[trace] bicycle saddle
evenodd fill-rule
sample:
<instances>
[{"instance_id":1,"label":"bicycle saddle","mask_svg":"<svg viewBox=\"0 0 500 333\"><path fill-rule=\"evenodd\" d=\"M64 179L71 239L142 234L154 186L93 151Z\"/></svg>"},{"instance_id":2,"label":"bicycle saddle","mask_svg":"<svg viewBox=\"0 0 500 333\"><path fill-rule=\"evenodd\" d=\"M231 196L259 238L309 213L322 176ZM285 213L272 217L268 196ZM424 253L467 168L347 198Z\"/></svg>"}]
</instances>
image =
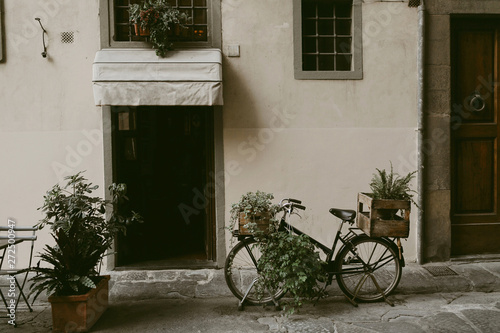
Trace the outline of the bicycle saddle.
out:
<instances>
[{"instance_id":1,"label":"bicycle saddle","mask_svg":"<svg viewBox=\"0 0 500 333\"><path fill-rule=\"evenodd\" d=\"M352 222L356 216L356 211L352 210L349 210L332 208L329 211L330 213L339 218L345 221L347 221Z\"/></svg>"}]
</instances>

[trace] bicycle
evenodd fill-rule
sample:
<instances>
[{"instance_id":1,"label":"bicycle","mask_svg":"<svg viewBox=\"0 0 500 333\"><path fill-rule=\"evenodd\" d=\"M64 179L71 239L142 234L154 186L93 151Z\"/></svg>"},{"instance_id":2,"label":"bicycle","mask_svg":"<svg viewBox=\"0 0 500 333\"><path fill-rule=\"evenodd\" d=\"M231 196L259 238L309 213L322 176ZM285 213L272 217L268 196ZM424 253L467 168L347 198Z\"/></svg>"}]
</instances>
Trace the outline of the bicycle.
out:
<instances>
[{"instance_id":1,"label":"bicycle","mask_svg":"<svg viewBox=\"0 0 500 333\"><path fill-rule=\"evenodd\" d=\"M370 237L354 226L356 211L332 208L328 211L341 221L331 248L325 245L306 234L309 238L311 243L326 254L325 265L326 269L324 283L324 289L331 284L334 278L342 292L353 305L357 307L357 302L374 302L384 300L393 307L393 303L386 298L398 285L401 279L402 269L405 265L402 247L398 237L397 243L387 237ZM226 282L233 295L240 300L238 308L242 310L245 303L256 305L272 303L279 309L278 301L287 292L278 286L272 291L267 290L265 296L252 289L259 278L257 263L261 254L258 241L251 235L240 235L238 230L234 230L232 235L240 240L232 249L225 260L224 273ZM292 232L300 236L305 233L291 225L287 221L296 209L303 210L307 209L299 199L281 199L279 211L284 211L279 223L278 232ZM342 229L346 223L351 225L347 234L342 234ZM339 243L342 243L338 251L334 251Z\"/></svg>"}]
</instances>

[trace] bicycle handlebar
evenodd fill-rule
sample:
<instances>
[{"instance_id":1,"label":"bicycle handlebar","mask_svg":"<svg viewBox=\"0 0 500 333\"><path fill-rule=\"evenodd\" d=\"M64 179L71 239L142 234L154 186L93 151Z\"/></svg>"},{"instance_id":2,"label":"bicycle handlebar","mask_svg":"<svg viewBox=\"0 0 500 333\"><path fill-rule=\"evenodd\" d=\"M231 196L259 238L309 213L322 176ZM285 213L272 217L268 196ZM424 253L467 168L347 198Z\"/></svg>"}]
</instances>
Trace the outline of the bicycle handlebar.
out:
<instances>
[{"instance_id":1,"label":"bicycle handlebar","mask_svg":"<svg viewBox=\"0 0 500 333\"><path fill-rule=\"evenodd\" d=\"M297 199L287 198L285 198L280 201L280 206L281 208L289 211L289 214L295 208L302 210L304 210L307 208L304 206L300 204L303 202Z\"/></svg>"},{"instance_id":2,"label":"bicycle handlebar","mask_svg":"<svg viewBox=\"0 0 500 333\"><path fill-rule=\"evenodd\" d=\"M288 200L288 201L296 204L300 204L303 203L299 200L290 198L286 200Z\"/></svg>"},{"instance_id":3,"label":"bicycle handlebar","mask_svg":"<svg viewBox=\"0 0 500 333\"><path fill-rule=\"evenodd\" d=\"M297 208L303 210L307 209L306 208L305 206L297 204L295 204L294 203L293 208Z\"/></svg>"}]
</instances>

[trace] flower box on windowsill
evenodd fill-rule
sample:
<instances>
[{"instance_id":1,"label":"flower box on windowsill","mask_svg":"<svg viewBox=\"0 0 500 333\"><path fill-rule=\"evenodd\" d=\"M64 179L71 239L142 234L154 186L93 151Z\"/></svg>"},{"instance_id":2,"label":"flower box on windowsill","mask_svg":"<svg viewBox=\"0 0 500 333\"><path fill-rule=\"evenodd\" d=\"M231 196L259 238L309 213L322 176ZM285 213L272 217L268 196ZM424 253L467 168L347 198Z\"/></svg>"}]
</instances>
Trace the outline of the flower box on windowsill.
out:
<instances>
[{"instance_id":1,"label":"flower box on windowsill","mask_svg":"<svg viewBox=\"0 0 500 333\"><path fill-rule=\"evenodd\" d=\"M134 26L135 30L135 34L138 36L142 36L145 37L150 35L150 33L149 28L143 29L140 25L139 23L135 23Z\"/></svg>"}]
</instances>

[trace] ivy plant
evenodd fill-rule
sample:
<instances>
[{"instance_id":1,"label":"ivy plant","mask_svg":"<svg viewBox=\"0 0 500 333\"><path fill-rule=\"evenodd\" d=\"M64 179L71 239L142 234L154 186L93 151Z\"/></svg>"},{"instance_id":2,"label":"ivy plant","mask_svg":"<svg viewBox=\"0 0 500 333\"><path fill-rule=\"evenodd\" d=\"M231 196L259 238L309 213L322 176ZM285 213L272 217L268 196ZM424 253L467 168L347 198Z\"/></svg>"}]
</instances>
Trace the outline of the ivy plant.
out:
<instances>
[{"instance_id":1,"label":"ivy plant","mask_svg":"<svg viewBox=\"0 0 500 333\"><path fill-rule=\"evenodd\" d=\"M305 301L309 301L320 296L324 290L318 285L318 281L324 277L325 273L323 262L320 258L319 254L307 235L296 235L283 230L266 234L261 233L258 238L261 245L262 254L258 262L257 268L261 277L256 284L257 291L261 294L266 290L274 290L277 285L288 291L290 296L281 301L286 314L292 314L303 305Z\"/></svg>"},{"instance_id":2,"label":"ivy plant","mask_svg":"<svg viewBox=\"0 0 500 333\"><path fill-rule=\"evenodd\" d=\"M250 217L264 213L269 213L273 217L280 207L276 204L273 204L274 194L264 192L259 190L255 192L248 192L241 196L240 200L236 203L232 204L230 212L230 220L229 227L230 231L234 230L238 225L240 213L244 213L246 218L250 218Z\"/></svg>"},{"instance_id":3,"label":"ivy plant","mask_svg":"<svg viewBox=\"0 0 500 333\"><path fill-rule=\"evenodd\" d=\"M286 314L291 314L302 306L304 302L312 299L320 295L322 289L317 285L317 280L324 276L324 268L318 252L306 235L295 235L279 228L280 221L276 216L280 210L280 206L271 202L274 198L273 194L259 191L243 194L238 203L233 204L230 213L230 230L234 229L242 212L247 217L269 212L271 216L269 230L260 229L256 223L250 222L245 226L259 243L262 255L258 261L257 269L261 278L257 281L255 286L257 293L263 296L266 290L274 290L277 285L287 290L290 296L281 301Z\"/></svg>"}]
</instances>

